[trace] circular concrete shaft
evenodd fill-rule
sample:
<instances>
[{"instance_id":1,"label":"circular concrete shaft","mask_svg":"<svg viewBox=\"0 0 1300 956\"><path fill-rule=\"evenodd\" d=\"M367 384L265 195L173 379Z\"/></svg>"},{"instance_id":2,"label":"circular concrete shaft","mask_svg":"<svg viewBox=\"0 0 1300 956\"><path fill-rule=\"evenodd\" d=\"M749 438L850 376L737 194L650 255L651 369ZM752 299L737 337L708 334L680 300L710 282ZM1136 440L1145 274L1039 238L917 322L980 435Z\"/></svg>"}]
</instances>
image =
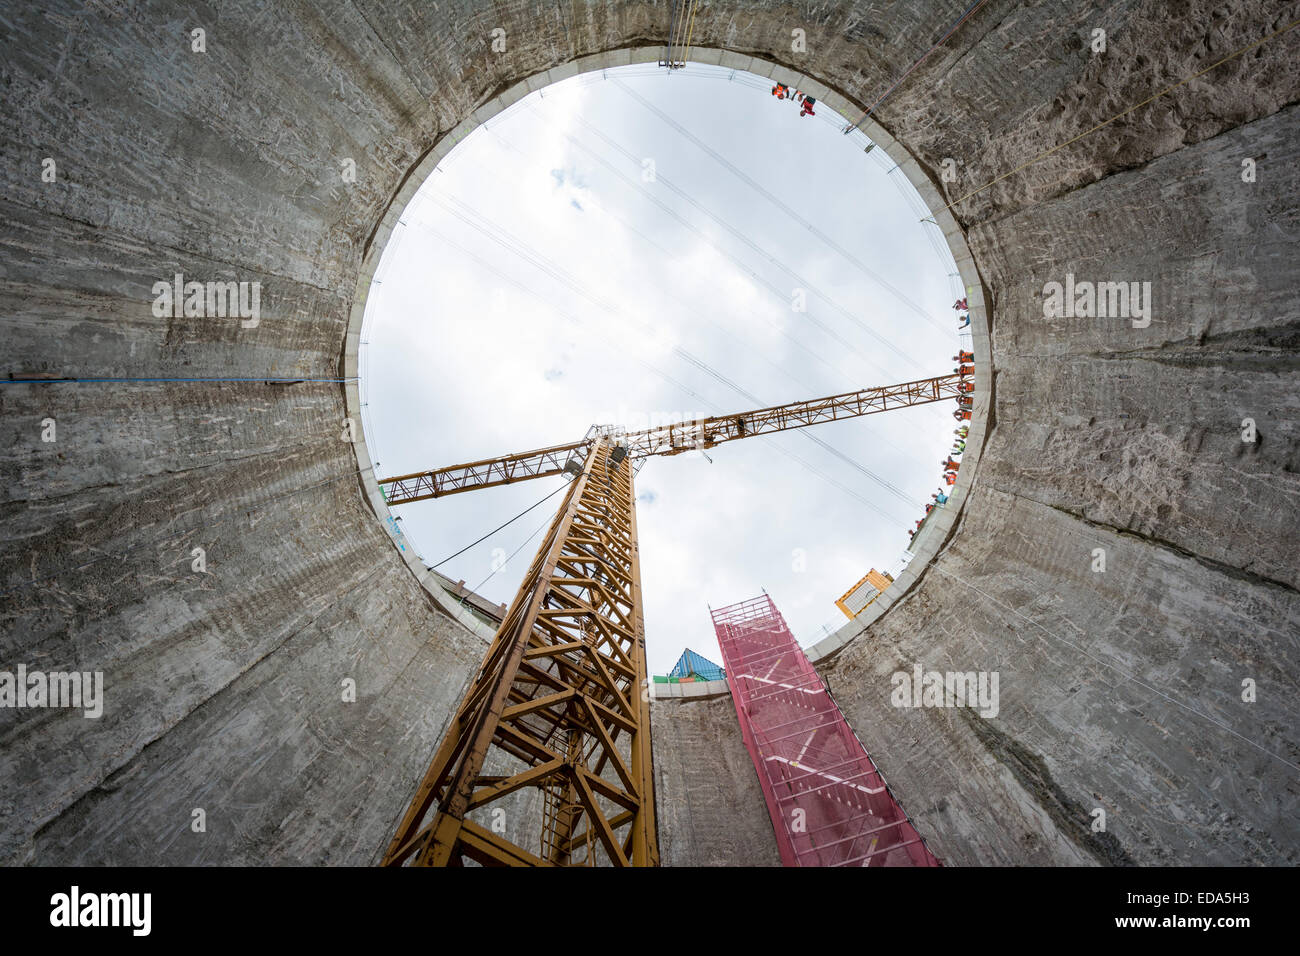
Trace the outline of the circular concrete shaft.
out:
<instances>
[{"instance_id":1,"label":"circular concrete shaft","mask_svg":"<svg viewBox=\"0 0 1300 956\"><path fill-rule=\"evenodd\" d=\"M103 672L102 716L67 708L0 708L0 860L51 863L369 863L380 853L484 647L406 567L372 506L370 480L349 439L349 321L386 229L431 156L511 89L660 53L668 25L666 4L338 3L266 7L252 1L210 7L47 4L10 10L5 38L3 294L9 379L73 377L80 381L0 386L4 431L3 670ZM862 635L845 633L818 651L838 701L935 853L952 863L1295 862L1298 781L1297 361L1298 33L1287 30L1091 133L1111 117L1300 18L1296 4L1194 2L1176 16L1155 0L1100 9L989 2L880 101L870 117L908 173L947 203L988 305L978 468L962 489L962 513ZM694 33L700 59L766 74L778 63L796 83L866 110L948 30L966 3L822 4L808 17L786 4L718 0L700 9ZM653 712L664 862L762 862L771 830L725 700L657 703ZM998 712L891 706L892 674L923 669L999 673ZM156 284L183 281L260 283L257 324L158 308ZM1117 318L1045 315L1053 284L1126 282L1151 291ZM718 749L716 761L674 762L690 743Z\"/></svg>"}]
</instances>

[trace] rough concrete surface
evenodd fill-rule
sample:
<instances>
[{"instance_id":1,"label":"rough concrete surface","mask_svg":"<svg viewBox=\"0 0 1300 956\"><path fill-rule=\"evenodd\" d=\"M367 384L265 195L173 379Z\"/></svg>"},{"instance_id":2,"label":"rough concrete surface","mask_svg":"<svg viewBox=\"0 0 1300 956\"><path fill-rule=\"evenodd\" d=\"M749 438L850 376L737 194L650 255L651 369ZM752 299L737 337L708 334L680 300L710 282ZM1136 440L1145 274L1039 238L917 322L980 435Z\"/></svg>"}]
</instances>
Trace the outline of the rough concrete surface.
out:
<instances>
[{"instance_id":1,"label":"rough concrete surface","mask_svg":"<svg viewBox=\"0 0 1300 956\"><path fill-rule=\"evenodd\" d=\"M340 439L346 391L337 381L266 385L266 378L342 379L350 311L383 219L421 158L502 90L581 58L663 43L666 3L374 2L72 3L7 4L0 48L0 302L8 377L251 379L240 383L14 384L0 388L0 668L104 670L107 709L97 722L59 711L0 710L0 861L52 863L371 863L386 841L484 647L417 583L369 505L352 446ZM1290 31L1040 160L1043 153L1300 16L1300 4L1245 0L1067 5L993 0L910 75L872 115L954 207L991 306L984 448L955 530L912 590L824 666L842 708L934 850L950 864L1296 863L1300 832L1297 407L1300 31ZM958 19L965 0L801 4L716 0L699 9L695 44L807 76L866 108ZM725 700L655 701L653 722L662 847L666 863L773 863L770 827ZM889 705L890 674L919 664L941 670L999 670L1002 700L998 717ZM188 279L262 282L261 323L152 316L152 284L180 272ZM1153 322L1043 318L1043 287L1066 277L1152 282ZM207 53L190 52L189 30L207 29ZM491 54L489 32L507 30L508 53ZM958 182L940 184L944 158L958 159ZM206 549L208 573L190 572L192 548ZM791 53L791 28L806 30L808 53ZM1256 420L1260 442L1239 440L1244 417ZM357 703L341 703L343 679L357 680ZM207 835L189 829L196 807L207 811ZM57 160L57 182L41 181L42 158ZM1096 27L1109 35L1103 56L1088 47ZM1031 165L967 199L964 194L1024 164ZM1093 809L1107 811L1105 834L1089 829ZM356 160L355 185L338 176L345 158ZM1242 182L1242 159L1257 161L1257 181ZM1106 549L1106 572L1091 571L1094 548ZM1244 679L1256 681L1257 702L1241 701ZM39 440L52 416L59 440Z\"/></svg>"},{"instance_id":2,"label":"rough concrete surface","mask_svg":"<svg viewBox=\"0 0 1300 956\"><path fill-rule=\"evenodd\" d=\"M741 739L734 705L729 695L702 699L654 699L651 714L658 827L661 864L672 866L780 866L780 861L771 824L754 765Z\"/></svg>"}]
</instances>

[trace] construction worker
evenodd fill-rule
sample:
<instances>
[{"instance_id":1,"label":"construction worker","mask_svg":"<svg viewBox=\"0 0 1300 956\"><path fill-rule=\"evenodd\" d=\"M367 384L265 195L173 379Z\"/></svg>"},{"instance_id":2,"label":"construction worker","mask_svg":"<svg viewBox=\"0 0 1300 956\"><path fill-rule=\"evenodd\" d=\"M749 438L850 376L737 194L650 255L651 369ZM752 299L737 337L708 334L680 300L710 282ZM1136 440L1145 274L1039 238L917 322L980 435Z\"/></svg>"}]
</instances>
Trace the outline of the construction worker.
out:
<instances>
[{"instance_id":1,"label":"construction worker","mask_svg":"<svg viewBox=\"0 0 1300 956\"><path fill-rule=\"evenodd\" d=\"M973 408L973 399L968 395L964 394L958 396L956 399L958 405L964 408Z\"/></svg>"},{"instance_id":2,"label":"construction worker","mask_svg":"<svg viewBox=\"0 0 1300 956\"><path fill-rule=\"evenodd\" d=\"M963 298L956 301L953 306L954 310L959 311L968 311L967 298Z\"/></svg>"},{"instance_id":3,"label":"construction worker","mask_svg":"<svg viewBox=\"0 0 1300 956\"><path fill-rule=\"evenodd\" d=\"M974 366L968 365L960 365L962 366L954 367L953 372L965 377L974 373Z\"/></svg>"},{"instance_id":4,"label":"construction worker","mask_svg":"<svg viewBox=\"0 0 1300 956\"><path fill-rule=\"evenodd\" d=\"M962 392L973 392L975 387L975 383L968 381L963 381L958 384L958 390Z\"/></svg>"},{"instance_id":5,"label":"construction worker","mask_svg":"<svg viewBox=\"0 0 1300 956\"><path fill-rule=\"evenodd\" d=\"M951 457L942 463L945 471L956 471L960 466L960 462L954 461Z\"/></svg>"},{"instance_id":6,"label":"construction worker","mask_svg":"<svg viewBox=\"0 0 1300 956\"><path fill-rule=\"evenodd\" d=\"M971 411L968 409L958 409L953 412L953 418L959 421L965 420L969 421L972 417Z\"/></svg>"},{"instance_id":7,"label":"construction worker","mask_svg":"<svg viewBox=\"0 0 1300 956\"><path fill-rule=\"evenodd\" d=\"M933 497L937 504L942 505L948 501L948 496L941 491L940 489Z\"/></svg>"},{"instance_id":8,"label":"construction worker","mask_svg":"<svg viewBox=\"0 0 1300 956\"><path fill-rule=\"evenodd\" d=\"M944 474L944 479L947 485L951 486L955 484L956 478L956 473L952 472Z\"/></svg>"},{"instance_id":9,"label":"construction worker","mask_svg":"<svg viewBox=\"0 0 1300 956\"><path fill-rule=\"evenodd\" d=\"M772 95L782 100L786 99L789 88L778 82L771 90Z\"/></svg>"},{"instance_id":10,"label":"construction worker","mask_svg":"<svg viewBox=\"0 0 1300 956\"><path fill-rule=\"evenodd\" d=\"M964 454L965 442L959 439L954 445L955 454Z\"/></svg>"},{"instance_id":11,"label":"construction worker","mask_svg":"<svg viewBox=\"0 0 1300 956\"><path fill-rule=\"evenodd\" d=\"M811 116L815 115L813 108L816 102L815 99L809 96L803 98L803 107L800 116Z\"/></svg>"},{"instance_id":12,"label":"construction worker","mask_svg":"<svg viewBox=\"0 0 1300 956\"><path fill-rule=\"evenodd\" d=\"M969 429L969 425L964 425L954 430L954 434L963 439L967 437Z\"/></svg>"},{"instance_id":13,"label":"construction worker","mask_svg":"<svg viewBox=\"0 0 1300 956\"><path fill-rule=\"evenodd\" d=\"M972 363L974 362L974 357L973 352L964 351L960 351L957 355L953 356L951 360L959 362L959 364Z\"/></svg>"},{"instance_id":14,"label":"construction worker","mask_svg":"<svg viewBox=\"0 0 1300 956\"><path fill-rule=\"evenodd\" d=\"M970 324L970 317L969 312L960 316L959 317L959 329L968 327Z\"/></svg>"}]
</instances>

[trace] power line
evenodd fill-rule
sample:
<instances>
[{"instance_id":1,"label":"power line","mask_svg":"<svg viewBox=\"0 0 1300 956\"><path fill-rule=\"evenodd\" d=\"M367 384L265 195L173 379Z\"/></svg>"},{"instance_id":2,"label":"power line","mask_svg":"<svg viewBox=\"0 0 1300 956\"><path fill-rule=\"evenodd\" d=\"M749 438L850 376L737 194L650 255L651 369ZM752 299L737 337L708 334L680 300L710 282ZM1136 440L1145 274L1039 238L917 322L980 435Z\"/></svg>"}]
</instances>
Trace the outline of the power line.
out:
<instances>
[{"instance_id":1,"label":"power line","mask_svg":"<svg viewBox=\"0 0 1300 956\"><path fill-rule=\"evenodd\" d=\"M922 222L936 227L923 231L937 257L945 267L954 262L951 252L944 241L941 228L929 214L924 202L906 177L890 177L899 194L918 215ZM726 72L730 82L753 89L766 91L767 80L757 75L700 64L691 64L687 75L693 79L721 80ZM869 138L854 126L842 131L836 118L841 114L825 111L814 115L814 120L843 132L856 134L860 142L870 143ZM875 152L872 143L867 149L876 165L889 173L898 168L885 151ZM658 70L640 71L633 67L619 68L617 79L662 75ZM608 80L602 75L592 73L566 82L583 87ZM922 317L929 323L929 313L921 310ZM901 296L910 305L915 306L914 300ZM877 275L867 270L870 277L880 279Z\"/></svg>"},{"instance_id":2,"label":"power line","mask_svg":"<svg viewBox=\"0 0 1300 956\"><path fill-rule=\"evenodd\" d=\"M784 304L788 302L787 293L776 286L745 265L731 253L719 247L691 223L627 178L624 174L598 155L589 147L566 135L570 141L656 206L700 238L702 242L708 245L768 290ZM855 377L849 375L812 350L778 324L765 319L768 325L776 330L796 347L837 375L846 383L854 381ZM825 328L814 319L814 323L820 328Z\"/></svg>"},{"instance_id":3,"label":"power line","mask_svg":"<svg viewBox=\"0 0 1300 956\"><path fill-rule=\"evenodd\" d=\"M693 261L674 252L652 238L621 215L590 196L583 196L584 208L597 209L664 255L667 261L688 267L698 272ZM815 393L822 390L795 376L788 368L776 364L764 355L757 356L775 371L785 376L809 393ZM711 325L721 333L731 336L735 334L714 320L706 313L695 312L693 308L689 314ZM492 132L493 136L503 145L525 158L530 159L520 148L498 133ZM797 344L796 340L778 323L768 322L769 326ZM737 261L733 263L756 281L762 281L757 273ZM681 297L674 292L667 292L676 301L685 305Z\"/></svg>"},{"instance_id":4,"label":"power line","mask_svg":"<svg viewBox=\"0 0 1300 956\"><path fill-rule=\"evenodd\" d=\"M674 193L730 234L764 260L786 274L800 287L809 289L854 325L876 340L879 344L919 371L923 371L917 362L855 316L833 298L817 289L816 285L785 265L780 256L762 248L719 216L710 211L666 177L657 174L655 181ZM868 363L874 365L873 361L851 343L844 339L815 317L810 310L801 314ZM635 164L639 162L635 156L606 136L583 118L577 117L577 122L589 130L592 134ZM593 152L568 133L562 135L588 153ZM662 203L650 196L651 201L664 208ZM638 190L649 196L644 189L638 186Z\"/></svg>"},{"instance_id":5,"label":"power line","mask_svg":"<svg viewBox=\"0 0 1300 956\"><path fill-rule=\"evenodd\" d=\"M687 262L651 238L644 232L591 196L584 196L584 203L589 208L600 210L665 255L671 260ZM814 394L823 389L815 387L793 375L787 368L777 365L760 354L761 359L775 370L789 378L804 389L806 394ZM872 441L883 442L902 454L908 454L887 437L876 433L869 422L863 421L863 426L871 435ZM495 131L489 131L490 135L500 143L525 159L531 159L520 148L503 135ZM732 262L736 267L745 271L756 281L762 282L761 277L733 257ZM802 345L778 323L767 323L797 345ZM704 320L726 334L731 334L705 315ZM865 471L858 463L849 460L853 466ZM674 293L669 293L677 302L682 300ZM916 505L918 501L906 499L909 504ZM764 405L760 400L754 400L755 405ZM805 435L811 440L818 440L810 435ZM648 75L661 75L657 73Z\"/></svg>"},{"instance_id":6,"label":"power line","mask_svg":"<svg viewBox=\"0 0 1300 956\"><path fill-rule=\"evenodd\" d=\"M428 224L416 223L419 227L474 261L487 270L535 299L558 315L581 326L586 326L585 322L572 314L556 306L534 291L503 272L456 241ZM791 459L817 477L836 487L896 526L906 529L908 522L882 510L875 502L833 478L782 445L776 443L772 436L759 436L786 457ZM691 396L716 415L725 413L718 406L652 364L640 359L633 359L640 365Z\"/></svg>"},{"instance_id":7,"label":"power line","mask_svg":"<svg viewBox=\"0 0 1300 956\"><path fill-rule=\"evenodd\" d=\"M696 235L705 243L748 273L762 286L768 289L782 304L789 304L789 291L781 289L746 267L733 255L720 247L692 224L614 167L590 147L568 134L562 134L572 143L686 228ZM708 211L692 198L667 182L662 176L657 178L702 213L738 239L766 261L775 264L798 283L826 301L832 301L813 284L782 265L779 259L767 253L724 220ZM817 318L816 314L806 310L800 315L852 352L878 372L880 368L872 359ZM847 381L855 380L806 346L796 338L783 331L783 335L808 354ZM635 157L596 131L597 136L635 162ZM897 352L918 370L920 365Z\"/></svg>"},{"instance_id":8,"label":"power line","mask_svg":"<svg viewBox=\"0 0 1300 956\"><path fill-rule=\"evenodd\" d=\"M940 332L946 334L945 330L934 322L925 309L860 259L747 174L725 157L616 77L609 81L623 92L695 145L739 179L770 202L859 269L864 274L881 285ZM854 317L855 324L875 337L874 332Z\"/></svg>"},{"instance_id":9,"label":"power line","mask_svg":"<svg viewBox=\"0 0 1300 956\"><path fill-rule=\"evenodd\" d=\"M804 437L808 440L812 441L820 446L825 450L844 461L877 483L887 491L893 494L902 501L913 507L920 506L920 502L910 497L896 486L882 478L859 463L834 447L817 436L812 435L805 432ZM726 386L749 399L757 405L762 406L765 404L762 400L757 398L750 393L738 387L734 383L722 376L714 369L683 350L674 348L674 351L681 357L692 364L696 366L702 371L716 379ZM725 227L734 233L737 233L734 229L717 217L709 213L688 197L685 197L695 206L705 212ZM630 154L617 145L612 143L597 131L597 134L600 138L608 143L630 158ZM677 129L687 135L685 130L680 127L680 125L670 120L667 120ZM793 210L789 210L792 215L804 222ZM774 197L772 197L773 201L788 209ZM755 188L762 190L762 187L754 183ZM739 175L744 176L737 169L736 171ZM661 176L658 181L664 181ZM584 125L591 126L584 121ZM459 205L466 205L457 201ZM827 242L832 242L828 237ZM898 354L902 354L893 349ZM808 227L812 228L810 223ZM626 180L625 177L620 177ZM703 148L708 149L702 145ZM619 81L613 81L617 83Z\"/></svg>"},{"instance_id":10,"label":"power line","mask_svg":"<svg viewBox=\"0 0 1300 956\"><path fill-rule=\"evenodd\" d=\"M481 221L481 225L440 200L439 205L473 228L477 229L582 295L598 307L627 315L621 306L605 302L592 296L581 283L506 229L465 204L447 196L453 203L466 209ZM804 436L853 467L910 506L918 506L919 502L909 497L895 486L818 437L803 432ZM766 407L766 403L724 376L710 365L678 346L673 346L672 351L677 356L759 407ZM486 226L507 237L514 245L503 241L487 231Z\"/></svg>"}]
</instances>

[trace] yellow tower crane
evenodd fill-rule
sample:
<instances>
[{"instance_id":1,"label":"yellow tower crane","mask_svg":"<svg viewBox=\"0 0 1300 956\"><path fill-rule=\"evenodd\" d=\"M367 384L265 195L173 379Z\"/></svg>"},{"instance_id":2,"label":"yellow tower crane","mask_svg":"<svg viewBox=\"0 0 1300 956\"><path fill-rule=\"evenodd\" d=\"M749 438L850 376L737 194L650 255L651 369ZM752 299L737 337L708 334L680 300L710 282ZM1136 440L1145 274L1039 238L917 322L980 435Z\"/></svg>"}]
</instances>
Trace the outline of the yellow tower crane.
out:
<instances>
[{"instance_id":1,"label":"yellow tower crane","mask_svg":"<svg viewBox=\"0 0 1300 956\"><path fill-rule=\"evenodd\" d=\"M380 480L380 486L390 506L562 473L574 475L566 495L383 858L383 865L460 865L467 859L483 865L658 865L650 736L649 697L636 525L633 463L651 456L673 455L743 438L959 397L970 388L957 373L945 376L631 432L595 426L582 441ZM523 802L530 788L540 794L541 809ZM541 823L532 833L523 821Z\"/></svg>"}]
</instances>

